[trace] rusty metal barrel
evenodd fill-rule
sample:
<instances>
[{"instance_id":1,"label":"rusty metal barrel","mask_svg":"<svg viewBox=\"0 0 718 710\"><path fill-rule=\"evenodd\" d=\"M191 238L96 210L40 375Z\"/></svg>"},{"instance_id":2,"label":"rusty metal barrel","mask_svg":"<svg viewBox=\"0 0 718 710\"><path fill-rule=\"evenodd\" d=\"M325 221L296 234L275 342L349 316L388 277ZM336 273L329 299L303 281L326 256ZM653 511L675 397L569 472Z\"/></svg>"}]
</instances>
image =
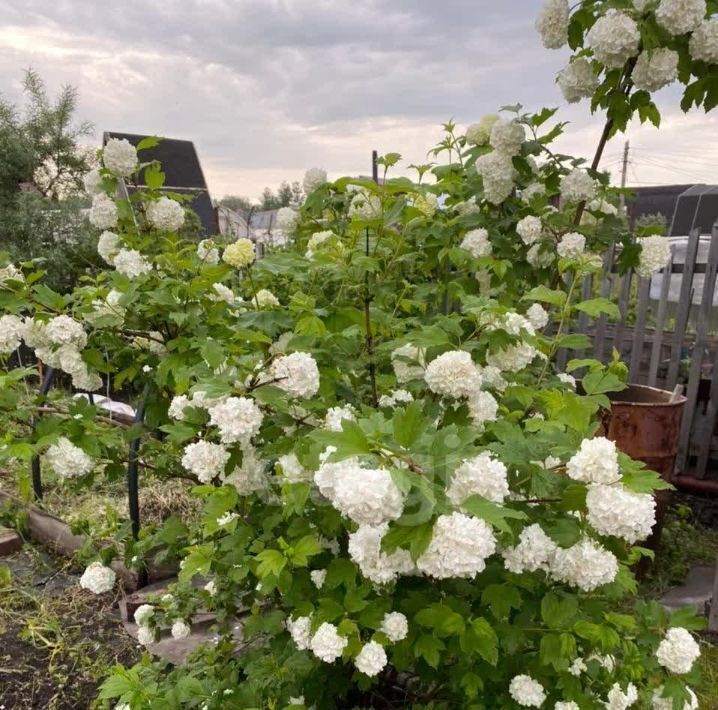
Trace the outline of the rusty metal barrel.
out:
<instances>
[{"instance_id":1,"label":"rusty metal barrel","mask_svg":"<svg viewBox=\"0 0 718 710\"><path fill-rule=\"evenodd\" d=\"M611 410L604 415L602 424L603 435L615 442L618 449L633 458L644 462L648 468L659 473L668 483L673 479L675 462L678 451L681 423L686 397L682 395L675 395L671 392L643 385L630 384L624 391L610 393ZM658 544L670 495L670 491L658 491L656 495L656 524L647 543L648 547L656 549Z\"/></svg>"}]
</instances>

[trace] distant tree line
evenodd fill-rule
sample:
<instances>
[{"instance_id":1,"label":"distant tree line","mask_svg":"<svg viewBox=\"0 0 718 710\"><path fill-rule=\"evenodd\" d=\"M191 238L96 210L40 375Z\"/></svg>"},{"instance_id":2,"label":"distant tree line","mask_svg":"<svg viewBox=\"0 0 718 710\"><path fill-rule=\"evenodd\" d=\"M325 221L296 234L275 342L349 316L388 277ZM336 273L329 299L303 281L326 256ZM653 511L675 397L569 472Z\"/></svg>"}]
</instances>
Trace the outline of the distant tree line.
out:
<instances>
[{"instance_id":1,"label":"distant tree line","mask_svg":"<svg viewBox=\"0 0 718 710\"><path fill-rule=\"evenodd\" d=\"M237 211L247 212L251 211L276 209L287 206L300 204L304 198L304 193L301 184L297 181L291 182L283 181L275 192L269 187L264 188L260 200L253 201L246 197L238 195L228 195L219 200L218 204Z\"/></svg>"}]
</instances>

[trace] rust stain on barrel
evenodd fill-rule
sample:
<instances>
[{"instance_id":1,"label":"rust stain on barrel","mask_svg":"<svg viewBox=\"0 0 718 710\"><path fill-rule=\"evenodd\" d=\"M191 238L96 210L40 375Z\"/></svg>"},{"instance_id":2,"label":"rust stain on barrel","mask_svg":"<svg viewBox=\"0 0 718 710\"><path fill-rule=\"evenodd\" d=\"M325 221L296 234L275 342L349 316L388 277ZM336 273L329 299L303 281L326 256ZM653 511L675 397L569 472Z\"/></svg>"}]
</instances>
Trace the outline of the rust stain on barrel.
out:
<instances>
[{"instance_id":1,"label":"rust stain on barrel","mask_svg":"<svg viewBox=\"0 0 718 710\"><path fill-rule=\"evenodd\" d=\"M671 481L678 446L681 420L686 399L684 396L678 396L674 402L670 401L671 393L663 390L641 385L629 385L625 391L610 394L611 410L604 416L602 428L605 436L615 442L618 449L635 459L642 461L651 469L661 474L664 479Z\"/></svg>"}]
</instances>

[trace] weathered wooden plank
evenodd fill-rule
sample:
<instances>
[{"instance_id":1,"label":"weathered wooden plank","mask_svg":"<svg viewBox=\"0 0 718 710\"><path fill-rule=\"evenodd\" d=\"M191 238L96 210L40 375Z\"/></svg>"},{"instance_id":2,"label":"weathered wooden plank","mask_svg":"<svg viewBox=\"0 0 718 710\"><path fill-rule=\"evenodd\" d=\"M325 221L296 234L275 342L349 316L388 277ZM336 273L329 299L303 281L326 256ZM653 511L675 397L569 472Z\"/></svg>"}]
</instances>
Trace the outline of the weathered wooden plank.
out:
<instances>
[{"instance_id":1,"label":"weathered wooden plank","mask_svg":"<svg viewBox=\"0 0 718 710\"><path fill-rule=\"evenodd\" d=\"M671 346L671 356L664 388L672 390L675 386L678 375L684 338L692 301L693 289L693 277L698 246L700 238L700 230L692 230L688 240L677 313Z\"/></svg>"},{"instance_id":2,"label":"weathered wooden plank","mask_svg":"<svg viewBox=\"0 0 718 710\"><path fill-rule=\"evenodd\" d=\"M649 365L647 384L652 387L656 387L658 369L660 362L661 352L662 348L669 293L673 267L673 248L671 248L671 254L670 259L666 267L662 272L663 276L659 301L657 306L656 319Z\"/></svg>"},{"instance_id":3,"label":"weathered wooden plank","mask_svg":"<svg viewBox=\"0 0 718 710\"><path fill-rule=\"evenodd\" d=\"M716 278L718 270L718 230L714 230L711 239L707 261L707 267L697 319L695 340L691 357L686 396L687 400L684 410L679 441L679 449L676 464L677 470L681 471L685 469L689 454L689 446L690 436L694 421L694 417L705 349L707 343L710 320L710 312L712 307Z\"/></svg>"},{"instance_id":4,"label":"weathered wooden plank","mask_svg":"<svg viewBox=\"0 0 718 710\"><path fill-rule=\"evenodd\" d=\"M565 369L568 357L568 351L564 348L560 348L556 354L556 365L559 372L565 371ZM573 280L573 274L566 274L566 282L565 284L566 292L570 291Z\"/></svg>"},{"instance_id":5,"label":"weathered wooden plank","mask_svg":"<svg viewBox=\"0 0 718 710\"><path fill-rule=\"evenodd\" d=\"M645 337L645 328L649 304L650 280L650 278L639 278L638 283L639 294L638 299L637 311L632 344L631 356L629 368L629 382L634 383L638 383L640 371L640 367L643 359L643 349Z\"/></svg>"},{"instance_id":6,"label":"weathered wooden plank","mask_svg":"<svg viewBox=\"0 0 718 710\"><path fill-rule=\"evenodd\" d=\"M606 298L610 297L612 282L612 270L615 251L615 244L612 243L604 256L604 263L600 291L601 297ZM605 341L607 319L605 315L601 315L598 319L595 327L594 348L594 357L599 360L603 360L603 353Z\"/></svg>"},{"instance_id":7,"label":"weathered wooden plank","mask_svg":"<svg viewBox=\"0 0 718 710\"><path fill-rule=\"evenodd\" d=\"M623 343L628 315L632 280L634 271L631 268L622 278L620 286L620 293L618 305L620 313L620 318L617 324L615 331L613 346L620 354L623 358L624 352L623 347Z\"/></svg>"}]
</instances>

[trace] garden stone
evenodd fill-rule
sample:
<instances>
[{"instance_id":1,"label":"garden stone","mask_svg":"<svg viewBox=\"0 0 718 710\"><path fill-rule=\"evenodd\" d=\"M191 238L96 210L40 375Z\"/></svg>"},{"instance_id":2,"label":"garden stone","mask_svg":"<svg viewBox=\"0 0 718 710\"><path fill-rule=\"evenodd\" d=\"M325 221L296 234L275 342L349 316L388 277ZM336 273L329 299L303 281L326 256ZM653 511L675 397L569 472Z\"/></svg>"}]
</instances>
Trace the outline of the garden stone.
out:
<instances>
[{"instance_id":1,"label":"garden stone","mask_svg":"<svg viewBox=\"0 0 718 710\"><path fill-rule=\"evenodd\" d=\"M693 565L690 570L684 583L669 590L660 600L663 607L672 612L684 607L692 607L700 614L704 614L713 594L715 567L704 565Z\"/></svg>"},{"instance_id":2,"label":"garden stone","mask_svg":"<svg viewBox=\"0 0 718 710\"><path fill-rule=\"evenodd\" d=\"M20 550L22 546L22 540L18 533L13 530L4 527L0 527L0 556L6 556L14 553Z\"/></svg>"}]
</instances>

